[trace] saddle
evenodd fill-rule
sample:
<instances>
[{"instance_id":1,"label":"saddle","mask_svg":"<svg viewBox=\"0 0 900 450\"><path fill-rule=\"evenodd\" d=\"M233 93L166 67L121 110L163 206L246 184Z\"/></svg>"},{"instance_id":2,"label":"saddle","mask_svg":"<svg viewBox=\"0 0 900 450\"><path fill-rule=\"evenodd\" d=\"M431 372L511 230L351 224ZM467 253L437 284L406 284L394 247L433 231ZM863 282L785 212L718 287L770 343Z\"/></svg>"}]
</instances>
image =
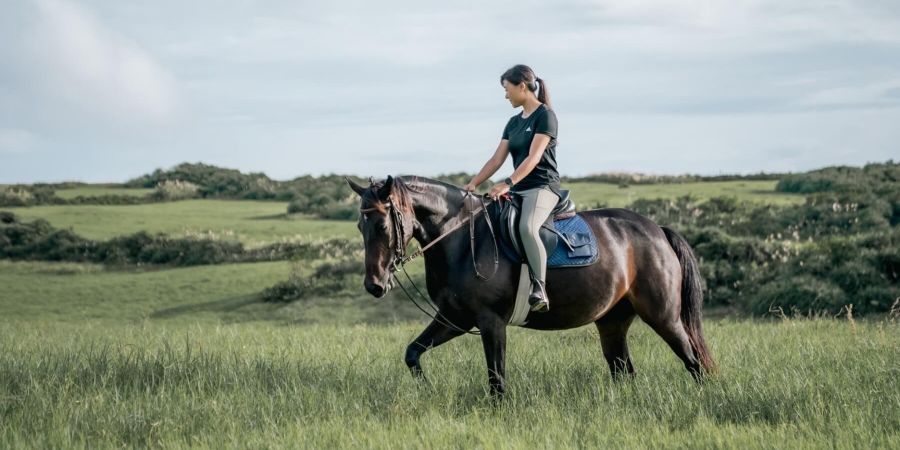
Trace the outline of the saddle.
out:
<instances>
[{"instance_id":1,"label":"saddle","mask_svg":"<svg viewBox=\"0 0 900 450\"><path fill-rule=\"evenodd\" d=\"M560 190L561 197L540 229L539 235L548 256L548 267L583 266L596 262L598 254L596 239L586 222L576 214L574 203L571 201L568 190ZM515 261L522 262L526 261L520 236L518 232L519 214L523 197L513 192L502 197L502 201L493 203L489 209L490 219L499 225L500 245L506 255Z\"/></svg>"}]
</instances>

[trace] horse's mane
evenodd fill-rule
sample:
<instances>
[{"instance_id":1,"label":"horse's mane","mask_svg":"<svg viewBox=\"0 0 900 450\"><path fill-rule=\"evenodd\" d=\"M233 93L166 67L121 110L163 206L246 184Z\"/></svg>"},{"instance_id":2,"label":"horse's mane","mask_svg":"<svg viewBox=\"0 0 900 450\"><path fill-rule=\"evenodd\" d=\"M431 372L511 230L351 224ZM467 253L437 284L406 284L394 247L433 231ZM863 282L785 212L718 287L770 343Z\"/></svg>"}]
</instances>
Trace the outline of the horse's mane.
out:
<instances>
[{"instance_id":1,"label":"horse's mane","mask_svg":"<svg viewBox=\"0 0 900 450\"><path fill-rule=\"evenodd\" d=\"M449 192L456 192L461 193L463 190L459 187L446 182L421 176L407 175L393 177L393 184L392 193L397 206L403 210L408 211L412 209L412 200L409 192L423 193L422 188L439 187L444 188ZM384 180L372 181L370 187L375 192L385 185L386 180ZM376 201L376 207L381 209L381 203Z\"/></svg>"},{"instance_id":2,"label":"horse's mane","mask_svg":"<svg viewBox=\"0 0 900 450\"><path fill-rule=\"evenodd\" d=\"M395 178L395 180L402 180L405 184L409 185L409 183L423 183L427 185L435 185L439 186L444 187L451 191L463 191L460 187L454 185L443 181L420 176L408 175L402 175Z\"/></svg>"}]
</instances>

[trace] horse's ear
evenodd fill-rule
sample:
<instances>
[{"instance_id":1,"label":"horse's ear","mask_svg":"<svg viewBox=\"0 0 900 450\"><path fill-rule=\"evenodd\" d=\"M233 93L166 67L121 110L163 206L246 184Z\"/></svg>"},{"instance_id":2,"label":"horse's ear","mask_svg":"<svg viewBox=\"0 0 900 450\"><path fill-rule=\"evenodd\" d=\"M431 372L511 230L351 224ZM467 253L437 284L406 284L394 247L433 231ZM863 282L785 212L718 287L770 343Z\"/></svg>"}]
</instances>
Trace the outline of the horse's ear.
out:
<instances>
[{"instance_id":1,"label":"horse's ear","mask_svg":"<svg viewBox=\"0 0 900 450\"><path fill-rule=\"evenodd\" d=\"M353 191L357 193L358 195L362 196L366 188L363 187L357 184L348 177L345 177L345 179Z\"/></svg>"},{"instance_id":2,"label":"horse's ear","mask_svg":"<svg viewBox=\"0 0 900 450\"><path fill-rule=\"evenodd\" d=\"M392 191L394 179L389 174L383 185L378 191L378 196L381 201L387 201Z\"/></svg>"}]
</instances>

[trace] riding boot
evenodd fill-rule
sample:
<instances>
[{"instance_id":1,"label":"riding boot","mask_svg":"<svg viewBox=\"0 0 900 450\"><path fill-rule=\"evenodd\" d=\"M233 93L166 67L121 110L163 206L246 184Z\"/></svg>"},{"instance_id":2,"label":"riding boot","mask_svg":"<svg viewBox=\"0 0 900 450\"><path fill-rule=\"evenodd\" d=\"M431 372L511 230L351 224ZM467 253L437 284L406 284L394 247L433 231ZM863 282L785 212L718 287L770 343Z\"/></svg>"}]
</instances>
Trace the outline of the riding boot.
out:
<instances>
[{"instance_id":1,"label":"riding boot","mask_svg":"<svg viewBox=\"0 0 900 450\"><path fill-rule=\"evenodd\" d=\"M547 297L544 282L534 279L532 281L532 291L528 298L528 301L530 306L530 310L536 312L545 312L549 311L549 301Z\"/></svg>"}]
</instances>

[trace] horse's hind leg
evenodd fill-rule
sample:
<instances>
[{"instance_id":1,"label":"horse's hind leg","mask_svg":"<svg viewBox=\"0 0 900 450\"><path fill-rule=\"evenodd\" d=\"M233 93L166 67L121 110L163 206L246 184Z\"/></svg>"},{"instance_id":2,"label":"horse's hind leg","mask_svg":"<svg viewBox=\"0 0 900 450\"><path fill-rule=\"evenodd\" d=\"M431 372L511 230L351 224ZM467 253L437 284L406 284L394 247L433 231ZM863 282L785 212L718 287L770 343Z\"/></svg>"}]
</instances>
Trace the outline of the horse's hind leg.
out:
<instances>
[{"instance_id":1,"label":"horse's hind leg","mask_svg":"<svg viewBox=\"0 0 900 450\"><path fill-rule=\"evenodd\" d=\"M411 372L417 378L425 379L424 373L419 361L421 355L425 352L465 333L456 329L452 329L438 322L433 320L417 338L407 346L405 354L405 361Z\"/></svg>"},{"instance_id":2,"label":"horse's hind leg","mask_svg":"<svg viewBox=\"0 0 900 450\"><path fill-rule=\"evenodd\" d=\"M689 372L696 381L702 381L701 366L692 348L687 334L679 318L674 322L668 322L658 325L650 325L667 343L682 361Z\"/></svg>"},{"instance_id":3,"label":"horse's hind leg","mask_svg":"<svg viewBox=\"0 0 900 450\"><path fill-rule=\"evenodd\" d=\"M686 368L696 381L701 381L702 377L700 362L696 356L680 316L680 289L673 288L669 289L663 289L659 286L649 286L640 290L635 297L635 309L640 318L651 327L670 347L681 360Z\"/></svg>"},{"instance_id":4,"label":"horse's hind leg","mask_svg":"<svg viewBox=\"0 0 900 450\"><path fill-rule=\"evenodd\" d=\"M628 299L621 299L609 312L595 322L600 336L602 350L614 380L620 380L624 375L633 376L635 372L632 360L627 345L627 332L635 316L635 312L632 305Z\"/></svg>"}]
</instances>

